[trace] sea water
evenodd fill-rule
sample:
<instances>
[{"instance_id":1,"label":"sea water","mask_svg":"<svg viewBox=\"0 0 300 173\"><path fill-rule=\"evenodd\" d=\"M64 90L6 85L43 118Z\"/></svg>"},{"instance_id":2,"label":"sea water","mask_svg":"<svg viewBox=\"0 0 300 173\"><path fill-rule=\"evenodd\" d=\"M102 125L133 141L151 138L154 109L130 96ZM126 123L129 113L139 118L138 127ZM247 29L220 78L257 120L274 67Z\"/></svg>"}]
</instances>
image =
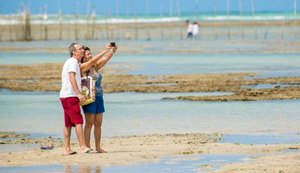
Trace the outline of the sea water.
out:
<instances>
[{"instance_id":1,"label":"sea water","mask_svg":"<svg viewBox=\"0 0 300 173\"><path fill-rule=\"evenodd\" d=\"M172 100L163 100L164 97L173 97L187 95L202 95L231 94L225 93L211 92L213 93L113 93L104 95L106 111L104 114L103 133L105 137L120 135L185 132L223 132L227 133L262 132L299 132L299 121L300 117L299 110L300 100L281 100L246 102L199 102ZM189 54L185 53L143 54L126 54L118 53L108 62L107 66L124 67L122 73L138 75L196 74L253 72L258 73L258 77L283 77L300 76L300 64L299 53L292 53L264 54L260 53L238 54ZM1 131L10 131L25 132L40 136L46 135L62 136L63 114L58 92L13 92L3 89L0 92L0 107ZM0 64L23 64L58 63L62 64L68 57L68 53L53 52L42 52L30 51L30 47L51 48L56 48L68 45L68 41L38 41L24 44L23 42L12 42L0 43L1 46L28 48L28 51L0 51ZM87 41L88 45L98 43L94 41ZM166 43L153 43L157 45Z\"/></svg>"},{"instance_id":2,"label":"sea water","mask_svg":"<svg viewBox=\"0 0 300 173\"><path fill-rule=\"evenodd\" d=\"M152 52L154 53L140 54L122 54L122 52L118 53L106 64L109 66L119 65L116 67L123 73L138 75L155 75L178 74L201 74L224 73L254 72L259 74L259 77L283 77L300 76L300 58L299 60L300 53L270 53L266 54L262 53L247 53L242 54L238 53L230 54L215 54L209 53L201 54L175 53L161 54L156 50L144 50L148 48L143 48L144 51ZM22 64L27 65L45 63L58 63L63 64L69 56L67 52L62 53L58 51L56 52L40 52L36 51L34 52L30 51L19 51L14 52L4 51L0 52L0 65L11 64ZM50 41L48 42L38 41L24 45L24 43L18 42L12 42L0 43L0 46L17 47L21 47L30 49L30 47L51 48L65 47L70 43L65 41ZM83 44L92 45L98 44L94 41L90 41ZM160 46L164 44L155 42L156 46ZM204 48L208 50L213 48ZM122 44L127 45L124 41ZM128 45L132 47L136 45ZM179 44L179 42L173 44Z\"/></svg>"},{"instance_id":3,"label":"sea water","mask_svg":"<svg viewBox=\"0 0 300 173\"><path fill-rule=\"evenodd\" d=\"M120 23L143 23L174 22L184 21L188 19L192 21L222 21L226 20L231 21L251 21L255 20L260 21L266 20L270 21L287 20L296 20L300 18L299 14L294 14L291 8L291 11L282 12L262 11L256 11L256 15L246 10L242 16L240 12L235 11L231 11L229 16L226 12L221 11L207 12L198 13L192 12L182 12L180 16L176 15L172 16L167 12L162 13L140 14L116 14L116 16L107 16L102 14L93 16L91 17L95 17L95 24ZM31 19L31 24L60 24L58 23L67 24L71 24L75 22L85 24L87 19L92 16L81 14L74 15L68 14L32 14ZM19 24L21 20L18 20L17 16L22 14L15 14L13 15L0 15L0 25ZM289 5L292 7L292 4Z\"/></svg>"},{"instance_id":4,"label":"sea water","mask_svg":"<svg viewBox=\"0 0 300 173\"><path fill-rule=\"evenodd\" d=\"M223 93L132 93L120 93L104 94L106 112L104 113L103 132L103 136L107 137L123 135L136 135L162 133L174 133L205 132L210 133L214 132L229 133L296 133L300 131L300 117L299 112L300 100L259 101L249 102L201 102L170 100L162 100L163 97L173 97L181 95L214 95ZM1 131L14 131L23 133L30 133L34 136L49 136L62 137L63 125L63 112L58 93L12 92L2 90L0 93L0 103Z\"/></svg>"},{"instance_id":5,"label":"sea water","mask_svg":"<svg viewBox=\"0 0 300 173\"><path fill-rule=\"evenodd\" d=\"M167 157L162 159L158 161L139 164L130 165L126 166L103 166L103 167L92 165L58 165L36 166L24 167L26 166L10 167L1 169L0 166L0 172L10 173L17 172L20 170L24 173L53 172L58 172L73 173L71 172L89 173L93 172L100 173L113 173L117 172L130 173L138 173L143 172L148 173L165 172L163 173L185 172L194 173L205 172L209 172L218 170L222 165L234 162L249 161L252 159L244 155L228 155L224 154L220 155L205 154L201 155L193 155L185 156Z\"/></svg>"},{"instance_id":6,"label":"sea water","mask_svg":"<svg viewBox=\"0 0 300 173\"><path fill-rule=\"evenodd\" d=\"M102 133L104 138L115 136L175 133L207 133L218 132L226 134L221 142L254 144L277 143L299 143L300 121L300 99L244 102L237 101L233 102L211 102L197 101L163 100L164 97L173 97L185 95L221 95L230 93L215 92L201 93L142 93L126 92L124 93L113 93L104 95L106 112L104 114L103 129ZM117 55L107 65L129 64L135 67L125 69L128 74L156 75L165 74L199 74L245 72L258 72L260 77L272 77L299 76L300 72L299 54L256 54L167 54L161 55L157 54ZM0 118L1 122L0 131L13 131L23 133L28 133L33 137L62 137L64 124L62 107L59 101L59 92L12 92L1 88L0 93ZM190 161L186 156L180 161L175 161L176 157L164 158L158 163L150 163L134 165L130 167L89 167L92 171L113 172L120 169L139 172L143 170L173 172L172 167L179 168L186 172L199 172L199 164L204 164L219 160L226 160L220 166L228 162L238 162L249 156L230 156L197 155ZM65 53L50 53L25 51L21 53L15 52L0 52L0 64L20 64L63 63L69 55ZM27 172L34 170L51 170L62 172L67 169L62 165L48 165L50 166L0 168L0 172L16 172L20 170ZM66 165L73 171L78 172L81 168L75 165ZM39 46L45 46L43 42L39 42ZM22 43L9 43L22 45ZM72 138L76 138L73 132Z\"/></svg>"}]
</instances>

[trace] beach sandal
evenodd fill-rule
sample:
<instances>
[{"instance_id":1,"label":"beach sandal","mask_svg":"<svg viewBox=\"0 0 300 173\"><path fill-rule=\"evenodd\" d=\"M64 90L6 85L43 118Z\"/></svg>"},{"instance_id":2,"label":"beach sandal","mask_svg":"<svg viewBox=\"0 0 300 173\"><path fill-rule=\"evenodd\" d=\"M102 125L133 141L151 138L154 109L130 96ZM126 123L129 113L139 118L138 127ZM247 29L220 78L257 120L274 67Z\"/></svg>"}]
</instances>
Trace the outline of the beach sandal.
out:
<instances>
[{"instance_id":1,"label":"beach sandal","mask_svg":"<svg viewBox=\"0 0 300 173\"><path fill-rule=\"evenodd\" d=\"M50 150L54 148L54 146L41 146L40 149L43 150Z\"/></svg>"},{"instance_id":2,"label":"beach sandal","mask_svg":"<svg viewBox=\"0 0 300 173\"><path fill-rule=\"evenodd\" d=\"M77 154L77 152L75 151L69 151L68 153L64 153L61 155L65 156Z\"/></svg>"}]
</instances>

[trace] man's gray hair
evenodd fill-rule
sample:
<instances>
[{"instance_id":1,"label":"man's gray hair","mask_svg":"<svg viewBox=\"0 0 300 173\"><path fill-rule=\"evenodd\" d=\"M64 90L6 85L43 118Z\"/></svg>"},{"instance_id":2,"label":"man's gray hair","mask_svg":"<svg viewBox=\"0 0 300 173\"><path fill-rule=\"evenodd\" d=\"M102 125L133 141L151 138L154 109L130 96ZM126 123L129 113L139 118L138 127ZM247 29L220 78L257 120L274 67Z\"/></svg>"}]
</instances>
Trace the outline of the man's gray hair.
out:
<instances>
[{"instance_id":1,"label":"man's gray hair","mask_svg":"<svg viewBox=\"0 0 300 173\"><path fill-rule=\"evenodd\" d=\"M73 58L73 51L76 51L76 48L74 47L76 44L80 44L78 43L71 43L69 47L68 46L68 50L71 58L72 56Z\"/></svg>"}]
</instances>

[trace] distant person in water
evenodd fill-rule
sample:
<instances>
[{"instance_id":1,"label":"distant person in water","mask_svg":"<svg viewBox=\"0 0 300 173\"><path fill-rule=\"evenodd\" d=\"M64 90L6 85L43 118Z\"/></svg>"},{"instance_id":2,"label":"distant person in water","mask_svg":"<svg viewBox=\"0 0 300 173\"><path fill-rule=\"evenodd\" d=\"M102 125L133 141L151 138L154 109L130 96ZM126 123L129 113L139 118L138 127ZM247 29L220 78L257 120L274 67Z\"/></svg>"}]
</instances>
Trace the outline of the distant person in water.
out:
<instances>
[{"instance_id":1,"label":"distant person in water","mask_svg":"<svg viewBox=\"0 0 300 173\"><path fill-rule=\"evenodd\" d=\"M186 21L187 27L187 35L186 39L193 39L193 24L188 20Z\"/></svg>"},{"instance_id":2,"label":"distant person in water","mask_svg":"<svg viewBox=\"0 0 300 173\"><path fill-rule=\"evenodd\" d=\"M194 22L192 25L192 38L197 40L198 38L199 40L198 36L199 30L199 26L198 22Z\"/></svg>"}]
</instances>

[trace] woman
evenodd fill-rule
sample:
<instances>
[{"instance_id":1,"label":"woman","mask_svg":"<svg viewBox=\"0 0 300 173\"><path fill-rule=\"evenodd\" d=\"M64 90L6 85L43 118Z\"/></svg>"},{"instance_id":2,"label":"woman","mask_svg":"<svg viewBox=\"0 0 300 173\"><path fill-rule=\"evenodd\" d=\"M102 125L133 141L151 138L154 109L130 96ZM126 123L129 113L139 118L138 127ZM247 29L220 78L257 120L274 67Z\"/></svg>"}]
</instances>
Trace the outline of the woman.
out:
<instances>
[{"instance_id":1,"label":"woman","mask_svg":"<svg viewBox=\"0 0 300 173\"><path fill-rule=\"evenodd\" d=\"M97 61L95 65L85 72L82 72L82 77L87 76L94 76L96 79L95 87L96 89L96 98L94 102L90 104L82 106L83 110L84 111L86 120L84 130L84 134L86 145L87 147L91 148L90 145L90 139L92 126L94 125L95 152L100 153L104 153L108 152L106 151L100 147L101 133L101 129L103 117L103 113L105 112L103 97L103 93L101 84L102 76L100 72L99 74L99 71L110 59L116 51L118 47L114 46L113 46L104 56ZM90 50L89 48L84 46L83 48L84 50L84 56L82 60L82 63L88 62L92 59L92 55Z\"/></svg>"}]
</instances>

